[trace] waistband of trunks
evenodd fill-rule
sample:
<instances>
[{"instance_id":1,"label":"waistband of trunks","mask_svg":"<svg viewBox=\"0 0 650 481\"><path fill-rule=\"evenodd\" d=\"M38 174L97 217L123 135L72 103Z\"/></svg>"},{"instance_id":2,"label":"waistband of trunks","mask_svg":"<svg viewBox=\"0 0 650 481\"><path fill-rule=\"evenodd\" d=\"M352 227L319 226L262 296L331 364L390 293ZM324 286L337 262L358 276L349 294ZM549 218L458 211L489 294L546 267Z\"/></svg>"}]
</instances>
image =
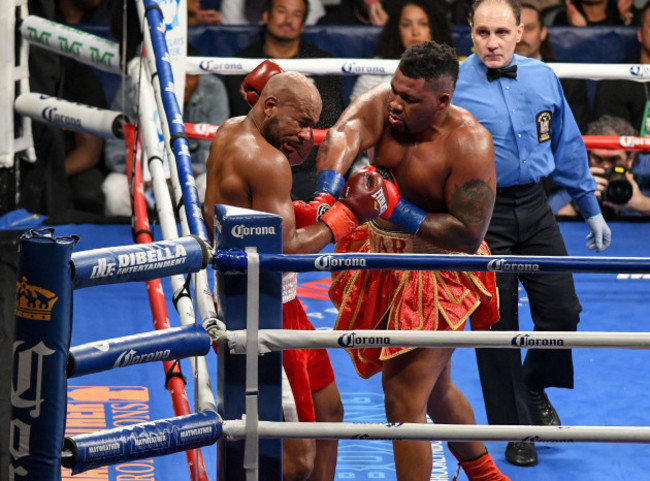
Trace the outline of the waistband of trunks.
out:
<instances>
[{"instance_id":1,"label":"waistband of trunks","mask_svg":"<svg viewBox=\"0 0 650 481\"><path fill-rule=\"evenodd\" d=\"M371 252L378 253L405 253L428 254L465 254L457 251L452 251L438 247L423 239L400 230L385 229L372 221L368 223L368 232Z\"/></svg>"}]
</instances>

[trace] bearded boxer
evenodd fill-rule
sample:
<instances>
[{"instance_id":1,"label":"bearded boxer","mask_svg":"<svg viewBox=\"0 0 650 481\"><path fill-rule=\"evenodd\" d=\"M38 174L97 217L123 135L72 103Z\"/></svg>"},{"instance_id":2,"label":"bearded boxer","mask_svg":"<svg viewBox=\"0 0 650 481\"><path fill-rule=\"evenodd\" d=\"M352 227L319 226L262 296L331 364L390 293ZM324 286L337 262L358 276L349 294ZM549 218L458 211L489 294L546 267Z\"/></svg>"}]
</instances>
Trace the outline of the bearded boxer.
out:
<instances>
[{"instance_id":1,"label":"bearded boxer","mask_svg":"<svg viewBox=\"0 0 650 481\"><path fill-rule=\"evenodd\" d=\"M328 133L319 151L317 165L330 187L338 183L361 151L369 151L371 163L389 179L389 205L381 217L356 230L336 246L336 252L357 252L488 254L487 246L482 242L490 220L495 197L494 151L491 136L469 112L450 104L459 69L456 53L452 48L432 42L426 42L406 49L390 84L376 86L353 101ZM339 311L335 329L462 330L467 319L472 315L472 327L486 328L498 320L498 300L492 273L424 271L366 271L342 271L332 275L330 297ZM369 377L381 371L387 421L425 423L427 413L435 423L476 424L472 406L450 378L451 348L418 349L392 347L351 349L349 353L360 376ZM432 466L431 443L419 441L394 441L393 448L398 480L424 480L430 478ZM482 442L450 442L449 446L470 480L507 480L494 463Z\"/></svg>"},{"instance_id":2,"label":"bearded boxer","mask_svg":"<svg viewBox=\"0 0 650 481\"><path fill-rule=\"evenodd\" d=\"M263 85L258 94L258 99L247 116L232 118L220 126L212 142L210 156L207 162L207 184L205 202L205 220L212 233L214 204L221 203L277 214L283 218L283 251L289 254L318 252L331 241L341 239L361 223L378 216L387 205L374 199L387 196L383 180L377 173L363 172L351 177L343 190L343 196L319 221L303 228L297 229L291 197L292 178L290 166L299 164L307 157L313 144L313 126L319 119L322 103L317 89L304 75L293 72L275 72L267 78L258 78L261 70L252 72L254 79L245 82L246 88ZM311 422L315 421L338 422L342 420L343 409L327 353L324 349L286 350L283 355L283 364L293 392L300 421ZM337 453L337 440L284 440L283 445L283 479L333 480ZM296 273L284 273L283 327L289 329L314 329L295 295Z\"/></svg>"}]
</instances>

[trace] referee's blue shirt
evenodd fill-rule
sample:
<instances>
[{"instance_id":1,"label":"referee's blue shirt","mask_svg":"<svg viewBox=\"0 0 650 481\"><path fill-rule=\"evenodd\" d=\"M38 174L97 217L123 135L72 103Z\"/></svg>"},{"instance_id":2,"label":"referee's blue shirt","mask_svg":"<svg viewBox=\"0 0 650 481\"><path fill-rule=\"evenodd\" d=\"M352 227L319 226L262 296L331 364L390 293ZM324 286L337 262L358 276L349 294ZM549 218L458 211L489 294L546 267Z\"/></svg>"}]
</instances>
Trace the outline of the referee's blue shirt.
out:
<instances>
[{"instance_id":1,"label":"referee's blue shirt","mask_svg":"<svg viewBox=\"0 0 650 481\"><path fill-rule=\"evenodd\" d=\"M542 62L515 54L509 66L517 65L517 79L499 78L491 82L487 81L487 67L473 54L460 64L460 74L451 103L469 110L492 135L495 148L495 164L498 188L535 183L549 175L556 184L565 187L586 219L601 213L595 194L596 183L589 171L588 160L583 139L563 93L559 80L551 68Z\"/></svg>"}]
</instances>

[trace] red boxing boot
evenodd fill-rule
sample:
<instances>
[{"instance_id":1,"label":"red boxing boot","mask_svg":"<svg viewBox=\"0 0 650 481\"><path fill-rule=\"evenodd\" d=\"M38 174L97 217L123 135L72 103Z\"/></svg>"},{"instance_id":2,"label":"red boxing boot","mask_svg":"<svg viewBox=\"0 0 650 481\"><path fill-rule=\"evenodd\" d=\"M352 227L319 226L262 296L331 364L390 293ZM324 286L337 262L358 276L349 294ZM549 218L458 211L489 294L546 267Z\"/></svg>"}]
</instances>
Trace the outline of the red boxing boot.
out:
<instances>
[{"instance_id":1,"label":"red boxing boot","mask_svg":"<svg viewBox=\"0 0 650 481\"><path fill-rule=\"evenodd\" d=\"M456 481L458 477L460 467L462 467L469 481L510 481L510 479L501 472L495 464L490 454L486 452L486 453L475 459L470 461L464 461L450 446L450 450L459 462L459 465L455 475L452 481Z\"/></svg>"}]
</instances>

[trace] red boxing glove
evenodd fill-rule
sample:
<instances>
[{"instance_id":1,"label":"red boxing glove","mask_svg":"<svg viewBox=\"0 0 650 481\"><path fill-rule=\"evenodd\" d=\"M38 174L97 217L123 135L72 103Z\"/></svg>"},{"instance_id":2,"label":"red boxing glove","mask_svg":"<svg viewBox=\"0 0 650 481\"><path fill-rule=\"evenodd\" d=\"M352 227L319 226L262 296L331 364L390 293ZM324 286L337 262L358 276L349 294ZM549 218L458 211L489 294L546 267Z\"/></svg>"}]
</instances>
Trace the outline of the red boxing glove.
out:
<instances>
[{"instance_id":1,"label":"red boxing glove","mask_svg":"<svg viewBox=\"0 0 650 481\"><path fill-rule=\"evenodd\" d=\"M387 193L387 208L381 215L382 218L389 220L394 211L398 204L401 199L401 194L400 196L399 190L396 184L388 180L384 180Z\"/></svg>"},{"instance_id":2,"label":"red boxing glove","mask_svg":"<svg viewBox=\"0 0 650 481\"><path fill-rule=\"evenodd\" d=\"M337 242L347 235L361 223L369 221L384 212L387 207L387 194L383 178L376 171L362 169L353 173L346 184L344 185L342 198L331 207L321 218L330 228Z\"/></svg>"},{"instance_id":3,"label":"red boxing glove","mask_svg":"<svg viewBox=\"0 0 650 481\"><path fill-rule=\"evenodd\" d=\"M244 79L241 86L241 91L249 105L253 107L259 99L262 91L268 80L273 76L284 71L278 64L270 60L265 60L248 74Z\"/></svg>"},{"instance_id":4,"label":"red boxing glove","mask_svg":"<svg viewBox=\"0 0 650 481\"><path fill-rule=\"evenodd\" d=\"M295 216L296 228L298 229L317 222L320 218L337 200L330 194L326 193L321 193L308 203L298 200L293 202Z\"/></svg>"}]
</instances>

